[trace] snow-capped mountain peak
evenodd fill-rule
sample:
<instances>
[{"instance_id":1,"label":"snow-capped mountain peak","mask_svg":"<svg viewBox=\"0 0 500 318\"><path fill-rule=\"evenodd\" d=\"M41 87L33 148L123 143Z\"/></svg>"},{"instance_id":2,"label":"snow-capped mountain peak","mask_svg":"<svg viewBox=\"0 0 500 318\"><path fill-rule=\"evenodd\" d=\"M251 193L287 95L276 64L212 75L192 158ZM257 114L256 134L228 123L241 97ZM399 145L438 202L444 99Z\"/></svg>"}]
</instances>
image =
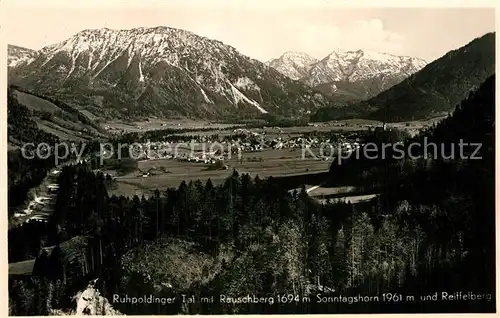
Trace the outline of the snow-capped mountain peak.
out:
<instances>
[{"instance_id":1,"label":"snow-capped mountain peak","mask_svg":"<svg viewBox=\"0 0 500 318\"><path fill-rule=\"evenodd\" d=\"M255 112L256 114L290 111L294 113L321 106L328 102L326 98L305 86L298 88L296 83L260 62L243 55L234 48L219 41L200 36L188 31L166 27L153 27L124 30L100 29L84 30L61 42L46 47L40 50L37 58L14 74L13 82L47 92L70 91L75 87L88 90L88 94L99 94L106 96L100 104L124 110L129 114L131 106L137 114L145 108L171 116L206 116L218 114ZM283 104L282 93L290 99L290 105Z\"/></svg>"},{"instance_id":2,"label":"snow-capped mountain peak","mask_svg":"<svg viewBox=\"0 0 500 318\"><path fill-rule=\"evenodd\" d=\"M305 76L310 68L312 64L316 63L317 59L314 58L305 53L299 52L287 51L278 58L268 61L267 64L277 70L281 73L295 80L297 80Z\"/></svg>"},{"instance_id":3,"label":"snow-capped mountain peak","mask_svg":"<svg viewBox=\"0 0 500 318\"><path fill-rule=\"evenodd\" d=\"M311 67L308 78L304 80L309 85L314 86L325 83L337 81L346 81L350 82L375 78L383 77L394 77L403 79L416 72L425 66L426 62L420 59L404 56L398 56L391 54L372 51L360 50L352 51L336 49L322 60Z\"/></svg>"}]
</instances>

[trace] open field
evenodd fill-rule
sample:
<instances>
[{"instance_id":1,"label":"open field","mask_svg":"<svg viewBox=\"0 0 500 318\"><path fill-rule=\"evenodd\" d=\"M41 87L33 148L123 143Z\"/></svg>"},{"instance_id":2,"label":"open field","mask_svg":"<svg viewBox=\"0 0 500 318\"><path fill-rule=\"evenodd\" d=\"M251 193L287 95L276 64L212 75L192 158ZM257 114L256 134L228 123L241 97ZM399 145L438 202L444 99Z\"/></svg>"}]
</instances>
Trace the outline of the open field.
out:
<instances>
[{"instance_id":1,"label":"open field","mask_svg":"<svg viewBox=\"0 0 500 318\"><path fill-rule=\"evenodd\" d=\"M33 260L28 260L15 263L11 263L9 264L9 268L8 275L30 275L32 274L35 262L35 259L31 259Z\"/></svg>"},{"instance_id":2,"label":"open field","mask_svg":"<svg viewBox=\"0 0 500 318\"><path fill-rule=\"evenodd\" d=\"M285 135L291 137L299 137L306 133L317 132L326 132L335 131L340 133L350 131L354 131L367 130L369 127L358 124L328 123L312 123L307 126L285 127L280 127L246 128L243 125L241 128L261 134L264 134L269 137L275 137L281 135ZM212 135L216 134L220 136L231 135L235 133L234 129L224 130L219 130L215 128L211 131L204 131L182 132L177 135L200 136ZM376 127L375 123L372 127ZM231 127L234 125L228 125Z\"/></svg>"},{"instance_id":3,"label":"open field","mask_svg":"<svg viewBox=\"0 0 500 318\"><path fill-rule=\"evenodd\" d=\"M142 177L142 173L138 170L123 176L116 177L118 188L112 191L112 194L129 196L147 194L156 189L164 190L170 187L177 187L184 179L186 182L198 180L205 182L210 178L214 184L222 183L232 172L235 168L240 174L247 173L254 177L258 175L260 178L286 176L308 173L314 173L327 171L329 169L330 161L323 161L315 159L309 156L302 160L302 153L300 149L291 149L274 150L246 153L242 154L241 161L234 155L224 163L229 167L225 170L209 170L207 165L199 163L173 160L169 159L147 160L138 162L138 168L143 171L153 169L152 175L146 178ZM258 161L248 161L249 159Z\"/></svg>"},{"instance_id":4,"label":"open field","mask_svg":"<svg viewBox=\"0 0 500 318\"><path fill-rule=\"evenodd\" d=\"M217 123L208 121L183 119L173 120L150 119L149 121L123 122L125 121L108 121L101 123L101 126L110 130L116 130L126 132L142 132L151 130L174 129L211 129L211 131L187 132L180 134L197 135L201 135L217 133L222 134L233 134L233 130L220 130L232 127L240 127L244 128L246 124L237 124ZM275 133L279 131L284 134L298 134L316 131L329 131L334 130L338 131L361 130L367 129L367 125L376 126L380 122L365 120L348 120L323 123L311 123L307 126L289 127L285 127L279 128L270 126L265 128L249 128L249 130L269 134Z\"/></svg>"},{"instance_id":5,"label":"open field","mask_svg":"<svg viewBox=\"0 0 500 318\"><path fill-rule=\"evenodd\" d=\"M57 125L48 121L38 120L38 128L46 132L56 136L60 138L61 140L78 141L76 142L82 141L87 140L81 137L81 132L80 134L76 131L72 131L63 127Z\"/></svg>"},{"instance_id":6,"label":"open field","mask_svg":"<svg viewBox=\"0 0 500 318\"><path fill-rule=\"evenodd\" d=\"M129 122L129 123L118 121L109 121L102 123L102 127L108 127L112 129L122 130L125 132L138 132L151 130L172 129L207 129L207 128L216 130L221 129L228 127L238 126L242 126L244 125L232 124L226 124L216 123L205 121L200 120L196 121L186 119L186 120L178 119L180 120L170 120L150 119L149 121Z\"/></svg>"},{"instance_id":7,"label":"open field","mask_svg":"<svg viewBox=\"0 0 500 318\"><path fill-rule=\"evenodd\" d=\"M78 117L77 110L69 106L61 107L46 99L27 93L17 90L13 90L13 95L21 105L25 106L28 110L32 111L32 119L37 123L38 129L54 135L64 140L75 141L84 141L88 139L99 137L106 137L94 127Z\"/></svg>"},{"instance_id":8,"label":"open field","mask_svg":"<svg viewBox=\"0 0 500 318\"><path fill-rule=\"evenodd\" d=\"M239 126L244 129L245 124L227 124L215 123L207 121L180 120L167 120L151 119L150 121L134 122L109 121L101 124L104 128L126 132L142 132L150 130L173 129L212 129L208 131L181 132L180 135L198 135L198 136L215 134L224 135L229 135L234 133L233 129L226 130L220 130L230 127ZM311 123L307 126L287 127L282 127L248 128L249 130L260 133L264 133L269 136L281 134L296 136L306 133L335 131L342 132L366 130L370 128L381 127L382 123L379 121L360 119L343 120L326 122ZM434 124L445 117L438 117L426 120L391 123L387 123L387 127L391 127L406 130L413 134L422 128Z\"/></svg>"},{"instance_id":9,"label":"open field","mask_svg":"<svg viewBox=\"0 0 500 318\"><path fill-rule=\"evenodd\" d=\"M216 133L228 134L232 134L233 130L220 131L220 129L225 129L229 127L239 127L244 128L245 124L230 124L214 123L206 121L174 120L157 120L153 119L149 121L124 123L126 122L117 122L109 121L102 123L102 127L107 127L110 129L121 130L125 132L139 132L151 130L172 129L213 129L213 131L187 132L181 134L195 135L196 134L200 135ZM249 130L260 132L273 133L280 131L284 134L298 134L316 131L329 131L333 130L338 131L363 130L367 129L366 125L370 124L376 127L377 121L364 121L362 122L355 122L343 121L324 123L312 123L307 126L287 127L278 128L269 126L265 128L249 128Z\"/></svg>"}]
</instances>

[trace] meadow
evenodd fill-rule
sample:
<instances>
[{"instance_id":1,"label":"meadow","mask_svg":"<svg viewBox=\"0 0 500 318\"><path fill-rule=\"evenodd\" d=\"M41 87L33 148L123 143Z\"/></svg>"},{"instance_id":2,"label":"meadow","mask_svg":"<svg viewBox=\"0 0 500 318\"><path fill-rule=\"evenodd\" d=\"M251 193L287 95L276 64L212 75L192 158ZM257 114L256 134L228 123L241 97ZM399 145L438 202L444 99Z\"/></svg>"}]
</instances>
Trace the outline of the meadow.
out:
<instances>
[{"instance_id":1,"label":"meadow","mask_svg":"<svg viewBox=\"0 0 500 318\"><path fill-rule=\"evenodd\" d=\"M182 181L189 182L199 180L205 183L209 178L215 184L220 184L232 173L234 168L240 174L248 173L253 179L257 176L262 179L271 176L275 177L324 172L328 170L331 161L320 160L307 156L302 161L302 149L270 149L261 151L242 153L241 160L234 153L230 159L224 161L226 168L212 170L207 164L169 159L143 160L138 162L138 169L125 175L116 177L117 188L112 190L112 194L128 196L139 195L149 195L154 189L165 190L171 187L178 187ZM143 177L143 171L150 171L150 176Z\"/></svg>"}]
</instances>

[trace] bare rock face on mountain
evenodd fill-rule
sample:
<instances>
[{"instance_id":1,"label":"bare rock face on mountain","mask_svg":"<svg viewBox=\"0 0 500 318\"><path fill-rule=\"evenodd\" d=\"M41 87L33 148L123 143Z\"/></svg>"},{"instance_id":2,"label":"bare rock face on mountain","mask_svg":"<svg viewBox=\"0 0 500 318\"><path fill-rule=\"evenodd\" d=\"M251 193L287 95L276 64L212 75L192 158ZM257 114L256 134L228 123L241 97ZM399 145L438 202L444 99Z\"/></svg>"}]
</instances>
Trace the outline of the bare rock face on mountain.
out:
<instances>
[{"instance_id":1,"label":"bare rock face on mountain","mask_svg":"<svg viewBox=\"0 0 500 318\"><path fill-rule=\"evenodd\" d=\"M291 116L307 113L330 103L329 99L316 91L283 75L267 65L243 55L231 46L182 30L165 27L120 30L100 29L83 31L64 41L41 49L34 60L11 71L9 75L10 83L38 92L50 95L81 106L115 110L131 116L151 114L170 117L226 118L231 117L252 117L268 113Z\"/></svg>"},{"instance_id":2,"label":"bare rock face on mountain","mask_svg":"<svg viewBox=\"0 0 500 318\"><path fill-rule=\"evenodd\" d=\"M290 78L300 81L328 95L335 96L337 100L349 101L367 99L399 83L412 74L418 71L426 65L425 61L417 58L360 50L354 51L336 50L319 61L303 53L287 52L279 58L269 61L269 65Z\"/></svg>"}]
</instances>

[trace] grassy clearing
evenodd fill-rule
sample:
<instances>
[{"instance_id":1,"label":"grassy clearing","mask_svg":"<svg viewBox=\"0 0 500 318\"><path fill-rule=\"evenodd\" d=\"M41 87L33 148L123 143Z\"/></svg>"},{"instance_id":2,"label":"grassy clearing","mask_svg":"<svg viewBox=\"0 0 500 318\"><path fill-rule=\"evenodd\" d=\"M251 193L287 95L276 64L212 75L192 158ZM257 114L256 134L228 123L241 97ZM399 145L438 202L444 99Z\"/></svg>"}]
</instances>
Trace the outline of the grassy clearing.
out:
<instances>
[{"instance_id":1,"label":"grassy clearing","mask_svg":"<svg viewBox=\"0 0 500 318\"><path fill-rule=\"evenodd\" d=\"M33 110L46 112L50 113L59 112L63 112L63 110L56 105L46 100L36 96L22 92L16 90L15 92L16 96L20 103L24 105L29 109Z\"/></svg>"},{"instance_id":2,"label":"grassy clearing","mask_svg":"<svg viewBox=\"0 0 500 318\"><path fill-rule=\"evenodd\" d=\"M66 129L57 125L53 123L41 120L40 119L37 123L39 129L40 129L46 132L54 135L58 137L62 140L79 141L84 141L85 139L80 136L79 136L77 132Z\"/></svg>"}]
</instances>

